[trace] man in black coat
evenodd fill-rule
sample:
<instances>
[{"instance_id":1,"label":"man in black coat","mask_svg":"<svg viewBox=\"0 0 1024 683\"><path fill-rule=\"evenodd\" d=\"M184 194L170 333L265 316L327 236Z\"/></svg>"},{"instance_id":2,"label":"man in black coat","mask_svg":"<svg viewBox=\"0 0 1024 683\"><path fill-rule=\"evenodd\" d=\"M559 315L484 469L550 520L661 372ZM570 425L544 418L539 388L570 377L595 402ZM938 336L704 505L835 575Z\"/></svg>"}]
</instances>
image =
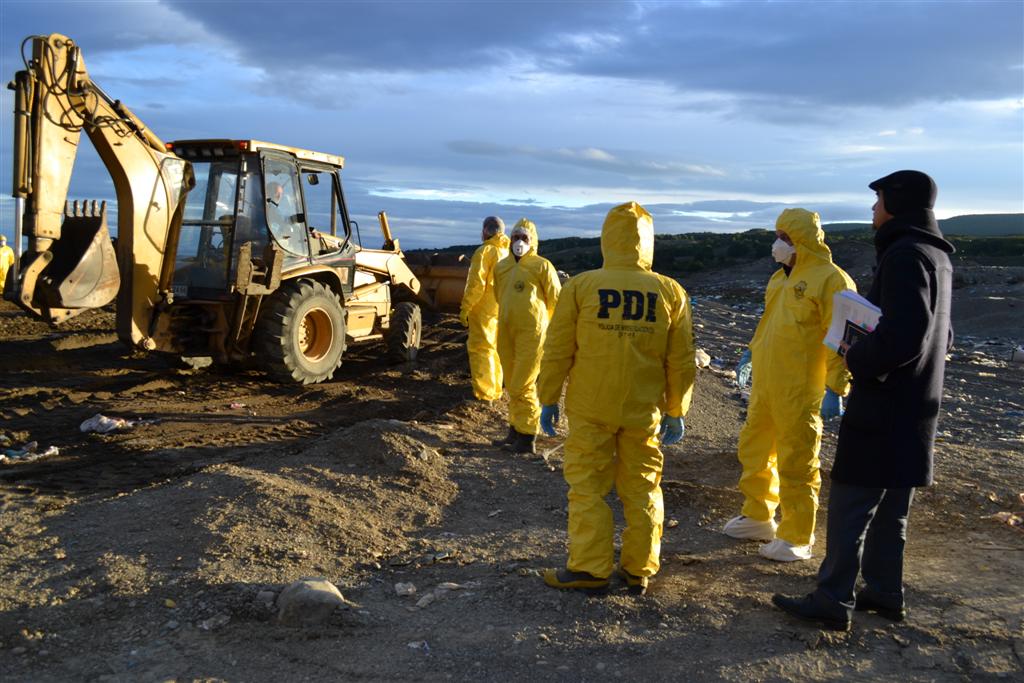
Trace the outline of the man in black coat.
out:
<instances>
[{"instance_id":1,"label":"man in black coat","mask_svg":"<svg viewBox=\"0 0 1024 683\"><path fill-rule=\"evenodd\" d=\"M932 484L934 443L941 398L946 354L952 343L950 315L952 285L951 244L942 237L932 210L938 189L929 175L916 171L898 171L869 184L878 197L873 209L877 263L874 280L867 298L882 309L881 320L872 332L846 350L846 364L852 375L852 389L840 428L829 498L826 556L819 571L817 590L802 598L773 595L773 603L791 614L841 631L849 628L853 610L868 610L898 622L905 617L902 577L908 513L915 488ZM857 575L862 574L865 586L854 594Z\"/></svg>"}]
</instances>

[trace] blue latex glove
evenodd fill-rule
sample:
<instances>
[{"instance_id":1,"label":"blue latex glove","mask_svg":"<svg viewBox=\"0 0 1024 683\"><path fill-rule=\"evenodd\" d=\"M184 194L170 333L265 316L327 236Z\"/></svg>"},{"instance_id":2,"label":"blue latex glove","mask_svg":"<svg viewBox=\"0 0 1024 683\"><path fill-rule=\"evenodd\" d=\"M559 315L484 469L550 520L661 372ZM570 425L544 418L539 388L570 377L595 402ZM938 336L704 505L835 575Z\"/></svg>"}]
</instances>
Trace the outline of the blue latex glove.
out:
<instances>
[{"instance_id":1,"label":"blue latex glove","mask_svg":"<svg viewBox=\"0 0 1024 683\"><path fill-rule=\"evenodd\" d=\"M685 428L683 417L673 417L665 415L662 420L659 434L660 440L662 445L672 445L682 440Z\"/></svg>"},{"instance_id":2,"label":"blue latex glove","mask_svg":"<svg viewBox=\"0 0 1024 683\"><path fill-rule=\"evenodd\" d=\"M559 406L555 404L542 406L540 418L540 425L543 432L549 436L553 437L557 436L554 425L558 422L560 415Z\"/></svg>"},{"instance_id":3,"label":"blue latex glove","mask_svg":"<svg viewBox=\"0 0 1024 683\"><path fill-rule=\"evenodd\" d=\"M741 357L736 367L737 384L741 388L745 387L750 381L752 370L752 358L750 349L748 347Z\"/></svg>"},{"instance_id":4,"label":"blue latex glove","mask_svg":"<svg viewBox=\"0 0 1024 683\"><path fill-rule=\"evenodd\" d=\"M826 388L821 407L820 413L823 419L830 419L842 416L844 412L843 402L840 396L830 389Z\"/></svg>"}]
</instances>

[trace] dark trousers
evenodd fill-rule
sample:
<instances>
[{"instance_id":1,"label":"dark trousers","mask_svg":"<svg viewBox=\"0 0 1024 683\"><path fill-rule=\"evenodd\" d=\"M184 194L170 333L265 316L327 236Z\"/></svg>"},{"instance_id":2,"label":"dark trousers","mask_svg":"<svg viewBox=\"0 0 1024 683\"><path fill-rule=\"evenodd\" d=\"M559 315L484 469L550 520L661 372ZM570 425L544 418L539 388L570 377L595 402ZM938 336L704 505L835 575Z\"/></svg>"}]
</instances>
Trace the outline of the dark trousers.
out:
<instances>
[{"instance_id":1,"label":"dark trousers","mask_svg":"<svg viewBox=\"0 0 1024 683\"><path fill-rule=\"evenodd\" d=\"M895 608L903 606L903 559L909 511L914 493L914 488L891 489L851 486L832 481L828 505L826 556L819 570L816 598L824 604L837 610L845 609L849 614L855 607L855 585L858 574L862 575L867 589L882 603Z\"/></svg>"}]
</instances>

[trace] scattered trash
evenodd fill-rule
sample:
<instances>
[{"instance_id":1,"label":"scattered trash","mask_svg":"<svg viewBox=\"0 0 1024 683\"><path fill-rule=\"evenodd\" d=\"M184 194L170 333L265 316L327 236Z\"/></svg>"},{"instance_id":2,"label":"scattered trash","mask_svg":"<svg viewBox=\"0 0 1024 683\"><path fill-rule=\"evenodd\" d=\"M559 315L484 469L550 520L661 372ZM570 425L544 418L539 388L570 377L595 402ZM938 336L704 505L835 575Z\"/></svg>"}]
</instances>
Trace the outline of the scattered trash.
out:
<instances>
[{"instance_id":1,"label":"scattered trash","mask_svg":"<svg viewBox=\"0 0 1024 683\"><path fill-rule=\"evenodd\" d=\"M549 459L552 455L560 450L565 446L565 441L552 448L546 450L541 453L541 459L545 467L550 471L555 471L556 469Z\"/></svg>"},{"instance_id":2,"label":"scattered trash","mask_svg":"<svg viewBox=\"0 0 1024 683\"><path fill-rule=\"evenodd\" d=\"M702 349L697 349L695 355L695 362L697 367L702 368L707 368L711 363L711 356L706 352Z\"/></svg>"},{"instance_id":3,"label":"scattered trash","mask_svg":"<svg viewBox=\"0 0 1024 683\"><path fill-rule=\"evenodd\" d=\"M461 590L465 588L463 585L452 582L443 582L437 586L435 590L448 591Z\"/></svg>"},{"instance_id":4,"label":"scattered trash","mask_svg":"<svg viewBox=\"0 0 1024 683\"><path fill-rule=\"evenodd\" d=\"M115 431L127 429L133 427L135 423L123 418L109 418L101 414L97 414L81 423L80 427L80 431L84 433L94 432L103 434Z\"/></svg>"},{"instance_id":5,"label":"scattered trash","mask_svg":"<svg viewBox=\"0 0 1024 683\"><path fill-rule=\"evenodd\" d=\"M13 449L9 448L0 453L0 464L11 465L33 462L40 459L57 455L61 452L57 446L50 446L41 452L38 451L39 445L37 441L32 441L17 449Z\"/></svg>"},{"instance_id":6,"label":"scattered trash","mask_svg":"<svg viewBox=\"0 0 1024 683\"><path fill-rule=\"evenodd\" d=\"M667 528L674 528L678 526L679 524L678 520L674 519L670 519L666 524Z\"/></svg>"},{"instance_id":7,"label":"scattered trash","mask_svg":"<svg viewBox=\"0 0 1024 683\"><path fill-rule=\"evenodd\" d=\"M503 512L503 510L502 509L498 509L488 513L487 518L491 518L495 517Z\"/></svg>"},{"instance_id":8,"label":"scattered trash","mask_svg":"<svg viewBox=\"0 0 1024 683\"><path fill-rule=\"evenodd\" d=\"M394 586L395 591L398 596L404 597L414 595L417 590L413 583L397 582Z\"/></svg>"},{"instance_id":9,"label":"scattered trash","mask_svg":"<svg viewBox=\"0 0 1024 683\"><path fill-rule=\"evenodd\" d=\"M245 403L237 402L233 402L229 404L230 409L237 410L242 409L247 407Z\"/></svg>"},{"instance_id":10,"label":"scattered trash","mask_svg":"<svg viewBox=\"0 0 1024 683\"><path fill-rule=\"evenodd\" d=\"M407 647L411 649L415 649L422 650L429 653L430 649L427 641L423 640L424 641L412 641L407 643Z\"/></svg>"},{"instance_id":11,"label":"scattered trash","mask_svg":"<svg viewBox=\"0 0 1024 683\"><path fill-rule=\"evenodd\" d=\"M1014 513L1003 511L990 515L983 516L982 519L993 519L997 521L1013 527L1021 527L1024 523L1024 518Z\"/></svg>"},{"instance_id":12,"label":"scattered trash","mask_svg":"<svg viewBox=\"0 0 1024 683\"><path fill-rule=\"evenodd\" d=\"M173 609L177 607L176 602L172 599L165 599L164 601L164 605L166 608Z\"/></svg>"},{"instance_id":13,"label":"scattered trash","mask_svg":"<svg viewBox=\"0 0 1024 683\"><path fill-rule=\"evenodd\" d=\"M413 607L409 607L410 611L425 608L445 595L449 592L453 591L464 590L468 586L451 582L444 582L439 584L431 590L423 594ZM396 593L398 590L399 586L410 586L415 593L415 588L410 584L396 584ZM411 593L406 593L406 595L411 595ZM399 595L404 595L400 592Z\"/></svg>"},{"instance_id":14,"label":"scattered trash","mask_svg":"<svg viewBox=\"0 0 1024 683\"><path fill-rule=\"evenodd\" d=\"M1018 363L1024 363L1024 346L1018 346L1014 348L1010 355L1010 361Z\"/></svg>"}]
</instances>

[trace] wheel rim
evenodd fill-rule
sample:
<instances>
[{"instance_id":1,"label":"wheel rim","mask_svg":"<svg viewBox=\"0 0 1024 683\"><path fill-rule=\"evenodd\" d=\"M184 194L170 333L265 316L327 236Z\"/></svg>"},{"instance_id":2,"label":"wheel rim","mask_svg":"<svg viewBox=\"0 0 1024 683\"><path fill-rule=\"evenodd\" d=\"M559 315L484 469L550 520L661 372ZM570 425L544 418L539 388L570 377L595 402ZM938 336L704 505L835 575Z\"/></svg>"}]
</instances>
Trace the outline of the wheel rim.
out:
<instances>
[{"instance_id":1,"label":"wheel rim","mask_svg":"<svg viewBox=\"0 0 1024 683\"><path fill-rule=\"evenodd\" d=\"M324 308L313 308L305 314L299 327L298 347L303 356L309 361L314 362L321 360L327 355L333 345L334 331L330 314Z\"/></svg>"}]
</instances>

